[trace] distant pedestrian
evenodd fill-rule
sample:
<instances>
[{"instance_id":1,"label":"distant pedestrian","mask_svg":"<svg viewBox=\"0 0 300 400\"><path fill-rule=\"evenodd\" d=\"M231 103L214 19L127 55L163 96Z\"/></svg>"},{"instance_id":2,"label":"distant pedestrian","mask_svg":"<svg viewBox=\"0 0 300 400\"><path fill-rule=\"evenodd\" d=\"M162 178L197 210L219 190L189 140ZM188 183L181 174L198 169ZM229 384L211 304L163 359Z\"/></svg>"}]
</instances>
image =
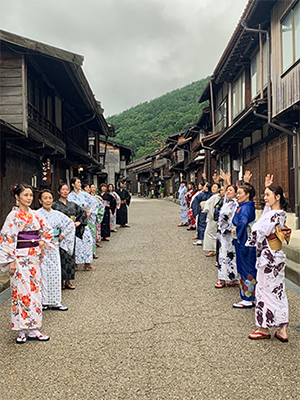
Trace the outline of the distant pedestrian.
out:
<instances>
[{"instance_id":1,"label":"distant pedestrian","mask_svg":"<svg viewBox=\"0 0 300 400\"><path fill-rule=\"evenodd\" d=\"M48 341L50 338L38 331L42 324L42 304L41 281L41 259L45 254L45 249L54 249L53 230L36 212L30 209L31 204L33 200L33 191L31 187L25 183L14 185L13 193L20 207L14 207L7 217L2 228L0 235L0 266L3 271L8 271L10 276L11 289L12 293L11 326L12 329L18 331L17 343L22 344L26 342L26 331L29 329L28 340L43 341Z\"/></svg>"},{"instance_id":2,"label":"distant pedestrian","mask_svg":"<svg viewBox=\"0 0 300 400\"><path fill-rule=\"evenodd\" d=\"M281 187L272 183L273 177L267 174L266 181L266 186L264 198L265 202L265 208L263 213L259 220L253 226L248 240L245 246L255 246L257 254L256 268L257 272L256 301L255 311L257 330L248 335L251 340L266 339L270 339L270 328L276 327L280 329L275 333L275 337L282 342L288 342L287 329L289 322L289 317L288 302L285 290L285 265L286 257L282 249L282 243L284 240L289 241L291 230L285 226L287 204Z\"/></svg>"},{"instance_id":3,"label":"distant pedestrian","mask_svg":"<svg viewBox=\"0 0 300 400\"><path fill-rule=\"evenodd\" d=\"M127 207L129 206L131 201L131 197L129 193L124 187L124 182L120 180L119 185L119 189L116 189L116 192L119 196L121 200L121 205L119 209L117 211L117 218L116 223L121 227L125 227L129 228L128 221L128 211Z\"/></svg>"},{"instance_id":4,"label":"distant pedestrian","mask_svg":"<svg viewBox=\"0 0 300 400\"><path fill-rule=\"evenodd\" d=\"M178 191L179 195L181 210L181 223L177 226L179 227L186 226L190 225L188 223L188 206L186 201L185 196L187 192L186 181L182 181L181 183Z\"/></svg>"}]
</instances>

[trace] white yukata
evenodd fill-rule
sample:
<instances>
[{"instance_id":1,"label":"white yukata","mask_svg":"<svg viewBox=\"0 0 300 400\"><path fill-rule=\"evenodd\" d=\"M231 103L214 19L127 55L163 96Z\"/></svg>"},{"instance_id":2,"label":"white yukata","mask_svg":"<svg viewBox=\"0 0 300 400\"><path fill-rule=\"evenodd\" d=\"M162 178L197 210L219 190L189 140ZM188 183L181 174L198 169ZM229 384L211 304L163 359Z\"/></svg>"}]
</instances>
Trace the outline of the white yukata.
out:
<instances>
[{"instance_id":1,"label":"white yukata","mask_svg":"<svg viewBox=\"0 0 300 400\"><path fill-rule=\"evenodd\" d=\"M238 208L238 203L236 199L229 200L225 194L224 202L222 207L220 211L218 222L218 236L220 245L219 252L218 265L219 263L218 272L218 280L229 280L231 281L238 280L237 268L236 263L236 256L234 244L233 240L232 227L232 220L237 208Z\"/></svg>"},{"instance_id":2,"label":"white yukata","mask_svg":"<svg viewBox=\"0 0 300 400\"><path fill-rule=\"evenodd\" d=\"M221 198L221 196L219 193L210 197L205 203L204 210L203 208L203 213L207 213L206 223L207 221L207 223L204 235L203 246L203 250L206 251L216 251L216 245L217 225L217 221L214 221L214 208L215 206Z\"/></svg>"},{"instance_id":3,"label":"white yukata","mask_svg":"<svg viewBox=\"0 0 300 400\"><path fill-rule=\"evenodd\" d=\"M264 211L258 222L253 225L250 235L245 245L256 247L257 256L256 267L257 271L256 300L255 315L256 313L256 325L265 328L288 326L289 320L288 302L285 290L285 265L286 257L283 250L272 250L268 242L267 237L275 232L277 226L281 229L285 223L286 219L286 213L282 210L271 210L270 207L265 207Z\"/></svg>"},{"instance_id":4,"label":"white yukata","mask_svg":"<svg viewBox=\"0 0 300 400\"><path fill-rule=\"evenodd\" d=\"M61 304L61 262L59 250L60 247L69 254L72 255L74 251L75 237L75 226L73 221L68 217L59 211L53 210L49 212L42 208L37 211L37 214L47 222L47 224L53 228L54 239L55 243L55 250L45 250L45 256L42 261L41 265L42 277L42 293L43 305L60 306ZM61 242L57 241L60 233L64 238Z\"/></svg>"},{"instance_id":5,"label":"white yukata","mask_svg":"<svg viewBox=\"0 0 300 400\"><path fill-rule=\"evenodd\" d=\"M185 197L186 192L187 194L187 190L186 186L184 186L180 185L180 187L178 191L179 195L180 202L181 208L181 223L184 224L188 224L188 208L187 203Z\"/></svg>"},{"instance_id":6,"label":"white yukata","mask_svg":"<svg viewBox=\"0 0 300 400\"><path fill-rule=\"evenodd\" d=\"M75 252L75 264L82 264L84 263L89 264L93 262L93 253L94 245L95 241L91 229L86 225L82 239L76 237ZM95 211L96 207L94 207L95 202L99 203L91 196L87 193L80 191L78 195L73 191L68 195L67 200L75 203L83 208L89 212ZM96 221L96 214L92 213L92 214L88 220L88 223L94 220L94 226ZM88 198L90 197L93 201Z\"/></svg>"},{"instance_id":7,"label":"white yukata","mask_svg":"<svg viewBox=\"0 0 300 400\"><path fill-rule=\"evenodd\" d=\"M116 226L116 220L117 210L119 210L121 206L121 199L119 195L114 191L113 192L109 192L109 194L113 196L115 198L116 202L116 208L113 214L111 210L110 211L110 230L114 230Z\"/></svg>"}]
</instances>

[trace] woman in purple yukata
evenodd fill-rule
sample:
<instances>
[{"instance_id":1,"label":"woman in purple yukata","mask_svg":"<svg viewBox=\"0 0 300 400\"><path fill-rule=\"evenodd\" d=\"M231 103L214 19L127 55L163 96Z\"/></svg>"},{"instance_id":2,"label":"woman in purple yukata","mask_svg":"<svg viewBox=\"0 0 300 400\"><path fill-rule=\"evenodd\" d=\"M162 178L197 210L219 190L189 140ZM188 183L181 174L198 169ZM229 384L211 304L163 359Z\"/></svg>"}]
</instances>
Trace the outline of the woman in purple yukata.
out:
<instances>
[{"instance_id":1,"label":"woman in purple yukata","mask_svg":"<svg viewBox=\"0 0 300 400\"><path fill-rule=\"evenodd\" d=\"M11 329L18 331L17 343L22 344L27 341L26 332L29 329L28 340L43 341L48 341L50 338L38 331L42 324L41 264L40 260L45 254L45 249L50 250L55 248L53 237L53 230L36 212L30 209L31 204L33 200L33 191L31 187L24 182L13 187L13 192L16 199L19 203L19 207L14 207L7 217L0 233L0 266L2 270L9 272L12 293L11 314Z\"/></svg>"},{"instance_id":2,"label":"woman in purple yukata","mask_svg":"<svg viewBox=\"0 0 300 400\"><path fill-rule=\"evenodd\" d=\"M267 339L271 339L270 328L276 327L279 328L274 337L283 342L288 342L287 331L289 320L288 302L285 290L285 265L286 257L282 249L282 243L285 239L289 243L289 238L291 231L285 225L287 204L283 194L283 189L279 186L272 183L272 177L266 176L266 186L264 198L265 202L265 208L263 213L258 222L254 224L246 246L255 246L257 255L256 267L257 271L256 302L255 313L257 330L248 335L251 340Z\"/></svg>"}]
</instances>

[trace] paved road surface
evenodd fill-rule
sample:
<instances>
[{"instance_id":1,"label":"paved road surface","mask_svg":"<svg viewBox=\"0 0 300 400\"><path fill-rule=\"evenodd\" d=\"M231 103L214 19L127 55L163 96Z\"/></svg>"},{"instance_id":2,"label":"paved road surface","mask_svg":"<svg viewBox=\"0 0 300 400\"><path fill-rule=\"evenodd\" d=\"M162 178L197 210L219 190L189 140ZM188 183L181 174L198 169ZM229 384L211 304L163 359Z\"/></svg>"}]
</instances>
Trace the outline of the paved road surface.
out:
<instances>
[{"instance_id":1,"label":"paved road surface","mask_svg":"<svg viewBox=\"0 0 300 400\"><path fill-rule=\"evenodd\" d=\"M204 257L202 249L192 245L191 234L184 228L176 228L180 218L179 205L161 200L135 199L130 208L131 229L121 229L98 252L97 270L93 272L78 271L76 278L76 290L63 292L63 301L70 309L67 313L51 311L44 312L43 332L52 336L49 343L28 342L21 346L14 344L15 334L9 330L9 300L0 307L1 337L0 400L77 399L88 400L183 399L277 400L300 399L300 375L299 371L300 337L294 327L299 326L300 297L288 289L291 318L289 332L290 343L283 344L276 340L252 341L246 337L254 328L254 310L235 310L231 304L239 298L237 288L213 289L218 274L213 260Z\"/></svg>"}]
</instances>

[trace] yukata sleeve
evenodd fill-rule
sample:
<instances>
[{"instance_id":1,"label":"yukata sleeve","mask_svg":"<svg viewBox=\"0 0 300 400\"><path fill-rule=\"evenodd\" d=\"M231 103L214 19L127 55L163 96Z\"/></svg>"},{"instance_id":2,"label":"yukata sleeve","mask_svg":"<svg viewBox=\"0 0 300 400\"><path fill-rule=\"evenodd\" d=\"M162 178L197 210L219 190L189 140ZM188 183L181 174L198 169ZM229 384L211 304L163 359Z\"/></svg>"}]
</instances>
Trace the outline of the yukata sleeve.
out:
<instances>
[{"instance_id":1,"label":"yukata sleeve","mask_svg":"<svg viewBox=\"0 0 300 400\"><path fill-rule=\"evenodd\" d=\"M110 209L112 214L114 214L116 207L116 202L115 198L111 195L110 196Z\"/></svg>"},{"instance_id":2,"label":"yukata sleeve","mask_svg":"<svg viewBox=\"0 0 300 400\"><path fill-rule=\"evenodd\" d=\"M0 269L5 272L9 270L9 264L16 260L16 252L15 252L17 241L18 230L13 217L14 213L13 214L13 210L7 217L3 226L0 233Z\"/></svg>"},{"instance_id":3,"label":"yukata sleeve","mask_svg":"<svg viewBox=\"0 0 300 400\"><path fill-rule=\"evenodd\" d=\"M211 216L213 208L213 199L212 201L210 197L206 202L203 209L203 213L207 213L209 217L210 216Z\"/></svg>"},{"instance_id":4,"label":"yukata sleeve","mask_svg":"<svg viewBox=\"0 0 300 400\"><path fill-rule=\"evenodd\" d=\"M76 227L75 235L80 239L82 239L87 223L87 217L86 210L81 207L75 203L74 204L75 210L74 215L75 213L75 221L78 222L76 221L80 222L80 226Z\"/></svg>"},{"instance_id":5,"label":"yukata sleeve","mask_svg":"<svg viewBox=\"0 0 300 400\"><path fill-rule=\"evenodd\" d=\"M74 250L75 232L75 226L73 221L61 212L59 216L60 220L60 231L61 235L65 238L59 243L59 246L69 254L72 255Z\"/></svg>"},{"instance_id":6,"label":"yukata sleeve","mask_svg":"<svg viewBox=\"0 0 300 400\"><path fill-rule=\"evenodd\" d=\"M76 221L79 221L83 227L87 226L87 215L86 210L82 207L75 203L75 209L76 213L75 217Z\"/></svg>"},{"instance_id":7,"label":"yukata sleeve","mask_svg":"<svg viewBox=\"0 0 300 400\"><path fill-rule=\"evenodd\" d=\"M191 205L192 211L194 216L198 215L199 214L201 210L200 209L200 203L202 195L201 191L194 199Z\"/></svg>"},{"instance_id":8,"label":"yukata sleeve","mask_svg":"<svg viewBox=\"0 0 300 400\"><path fill-rule=\"evenodd\" d=\"M241 240L246 235L247 238L247 228L249 220L248 215L248 214L244 212L243 214L240 214L237 228L236 229L236 235L238 240Z\"/></svg>"},{"instance_id":9,"label":"yukata sleeve","mask_svg":"<svg viewBox=\"0 0 300 400\"><path fill-rule=\"evenodd\" d=\"M127 190L126 192L126 202L127 206L129 206L131 201L131 196L129 192Z\"/></svg>"},{"instance_id":10,"label":"yukata sleeve","mask_svg":"<svg viewBox=\"0 0 300 400\"><path fill-rule=\"evenodd\" d=\"M275 232L276 226L277 225L279 225L279 218L271 214L270 214L269 218L266 214L270 209L269 207L265 207L264 211L258 222L254 224L252 228L251 233L246 244L246 246L256 246L260 248L265 239L271 234Z\"/></svg>"},{"instance_id":11,"label":"yukata sleeve","mask_svg":"<svg viewBox=\"0 0 300 400\"><path fill-rule=\"evenodd\" d=\"M43 241L44 241L46 250L51 250L55 248L55 244L54 239L53 230L51 226L39 216L36 214L39 224L39 230L40 240Z\"/></svg>"},{"instance_id":12,"label":"yukata sleeve","mask_svg":"<svg viewBox=\"0 0 300 400\"><path fill-rule=\"evenodd\" d=\"M117 210L120 209L121 205L121 199L119 195L115 192L116 206Z\"/></svg>"}]
</instances>

